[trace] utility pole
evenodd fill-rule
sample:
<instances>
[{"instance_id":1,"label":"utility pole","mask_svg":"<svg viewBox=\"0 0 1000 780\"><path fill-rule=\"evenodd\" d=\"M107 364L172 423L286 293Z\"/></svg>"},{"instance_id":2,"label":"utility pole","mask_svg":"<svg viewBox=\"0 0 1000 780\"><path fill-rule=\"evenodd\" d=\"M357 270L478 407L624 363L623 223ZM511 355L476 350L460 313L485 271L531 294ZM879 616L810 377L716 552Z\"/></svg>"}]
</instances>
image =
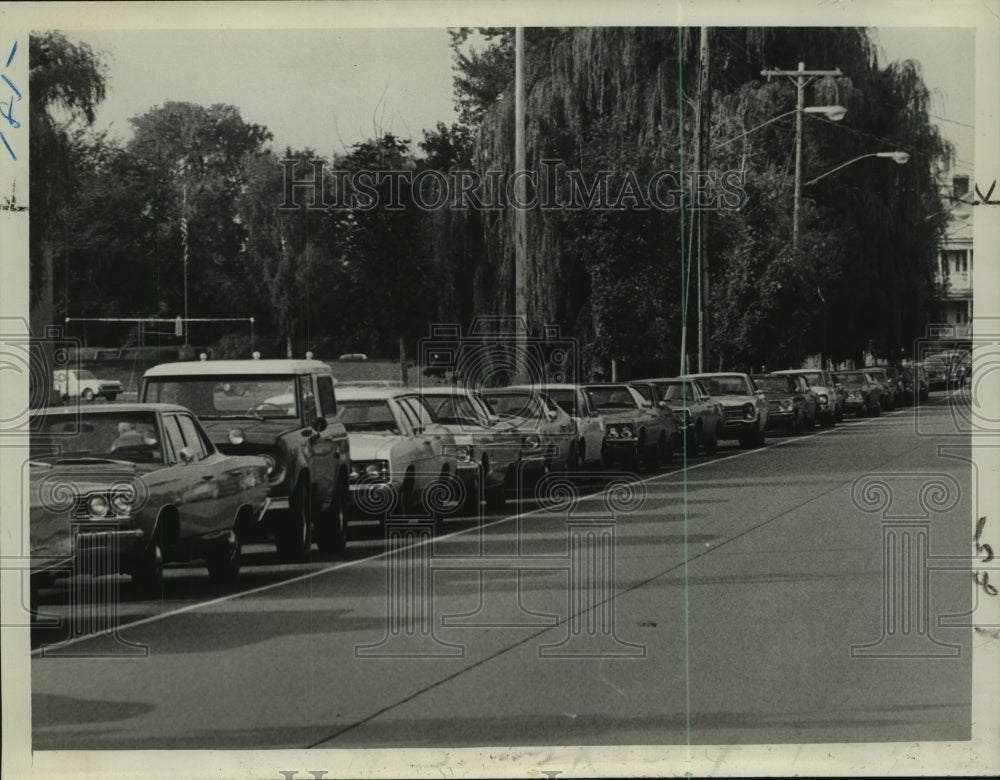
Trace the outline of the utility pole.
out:
<instances>
[{"instance_id":1,"label":"utility pole","mask_svg":"<svg viewBox=\"0 0 1000 780\"><path fill-rule=\"evenodd\" d=\"M527 369L526 355L527 345L527 298L526 213L522 206L526 201L523 171L526 167L524 93L524 27L515 27L515 126L514 173L517 177L516 187L518 204L514 204L515 234L515 312L516 316L515 331L515 363L519 382L531 381L526 375Z\"/></svg>"},{"instance_id":2,"label":"utility pole","mask_svg":"<svg viewBox=\"0 0 1000 780\"><path fill-rule=\"evenodd\" d=\"M700 59L698 101L698 111L696 119L696 151L697 157L695 172L705 171L708 167L708 145L710 118L709 51L707 27L700 27ZM704 249L704 212L698 210L697 214L698 310L698 372L704 372L706 356L706 332L707 282L708 262Z\"/></svg>"},{"instance_id":3,"label":"utility pole","mask_svg":"<svg viewBox=\"0 0 1000 780\"><path fill-rule=\"evenodd\" d=\"M188 228L186 214L187 209L186 204L186 191L187 187L185 183L182 188L182 213L180 221L180 228L182 241L183 255L183 273L184 319L185 323L184 328L184 342L185 346L189 346L189 330L188 323L189 319L188 302Z\"/></svg>"},{"instance_id":4,"label":"utility pole","mask_svg":"<svg viewBox=\"0 0 1000 780\"><path fill-rule=\"evenodd\" d=\"M799 247L802 186L801 160L802 154L802 119L805 107L804 102L804 88L813 78L841 76L842 72L837 68L830 70L806 70L804 62L799 62L797 70L764 70L760 74L769 78L773 76L788 76L795 82L797 90L795 151L795 181L793 215L793 250L797 251Z\"/></svg>"}]
</instances>

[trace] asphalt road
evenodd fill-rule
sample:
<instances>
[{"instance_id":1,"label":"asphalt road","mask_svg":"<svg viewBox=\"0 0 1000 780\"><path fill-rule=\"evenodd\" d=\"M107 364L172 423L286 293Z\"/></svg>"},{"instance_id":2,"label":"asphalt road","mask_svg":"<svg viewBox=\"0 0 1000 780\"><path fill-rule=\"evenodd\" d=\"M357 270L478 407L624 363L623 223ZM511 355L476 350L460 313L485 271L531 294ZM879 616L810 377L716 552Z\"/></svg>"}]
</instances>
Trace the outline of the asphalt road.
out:
<instances>
[{"instance_id":1,"label":"asphalt road","mask_svg":"<svg viewBox=\"0 0 1000 780\"><path fill-rule=\"evenodd\" d=\"M41 592L40 607L64 625L32 632L32 724L34 749L219 749L517 745L709 744L963 740L970 734L971 648L969 629L938 625L938 617L970 610L969 573L924 564L970 554L971 508L969 464L937 454L953 424L946 404L921 407L918 427L911 408L799 437L772 437L762 449L743 451L725 442L715 458L700 457L609 492L604 477L578 478L574 509L525 501L516 516L448 521L444 537L418 544L388 545L377 528L357 528L346 553L298 566L278 565L268 545L249 549L237 592L214 589L200 566L169 567L163 601L134 601L123 578L96 581L121 588L115 635L87 638L108 617L92 593L79 605L72 582ZM893 498L883 518L878 481L887 484ZM401 536L421 533L420 524L400 529ZM900 552L907 539L925 545Z\"/></svg>"}]
</instances>

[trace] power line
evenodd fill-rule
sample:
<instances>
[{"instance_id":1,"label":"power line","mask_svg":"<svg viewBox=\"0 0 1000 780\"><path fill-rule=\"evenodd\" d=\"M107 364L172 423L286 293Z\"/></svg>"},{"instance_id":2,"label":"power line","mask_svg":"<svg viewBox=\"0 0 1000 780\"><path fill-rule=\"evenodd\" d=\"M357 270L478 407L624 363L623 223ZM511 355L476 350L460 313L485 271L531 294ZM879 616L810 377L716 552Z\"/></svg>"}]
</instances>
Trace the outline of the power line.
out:
<instances>
[{"instance_id":1,"label":"power line","mask_svg":"<svg viewBox=\"0 0 1000 780\"><path fill-rule=\"evenodd\" d=\"M932 114L928 114L928 116L936 119L965 127L971 129L975 129L974 125L950 119L940 116Z\"/></svg>"}]
</instances>

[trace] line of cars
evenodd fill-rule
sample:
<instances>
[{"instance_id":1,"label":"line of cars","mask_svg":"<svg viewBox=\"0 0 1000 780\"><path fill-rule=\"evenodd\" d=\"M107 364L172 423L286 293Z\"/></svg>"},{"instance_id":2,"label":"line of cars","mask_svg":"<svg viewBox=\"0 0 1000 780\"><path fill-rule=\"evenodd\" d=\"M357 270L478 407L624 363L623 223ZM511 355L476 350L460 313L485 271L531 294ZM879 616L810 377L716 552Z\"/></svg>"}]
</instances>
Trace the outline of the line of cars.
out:
<instances>
[{"instance_id":1,"label":"line of cars","mask_svg":"<svg viewBox=\"0 0 1000 780\"><path fill-rule=\"evenodd\" d=\"M490 509L501 509L510 497L529 495L542 477L554 471L613 467L656 470L670 463L676 452L716 454L720 440L735 439L744 447L761 446L768 432L779 429L795 434L819 425L832 426L848 411L877 414L891 396L871 369L834 375L821 370L791 370L762 375L722 372L611 383L517 385L503 388L407 387L385 383L338 385L328 364L312 360L191 361L157 365L143 374L138 403L110 403L36 410L32 415L31 474L32 590L63 574L129 574L137 591L151 596L162 592L164 562L203 560L213 581L230 583L239 573L243 544L272 538L280 561L307 562L314 544L322 552L342 552L347 542L349 520L426 517L439 525L448 515L478 515L482 502Z\"/></svg>"}]
</instances>

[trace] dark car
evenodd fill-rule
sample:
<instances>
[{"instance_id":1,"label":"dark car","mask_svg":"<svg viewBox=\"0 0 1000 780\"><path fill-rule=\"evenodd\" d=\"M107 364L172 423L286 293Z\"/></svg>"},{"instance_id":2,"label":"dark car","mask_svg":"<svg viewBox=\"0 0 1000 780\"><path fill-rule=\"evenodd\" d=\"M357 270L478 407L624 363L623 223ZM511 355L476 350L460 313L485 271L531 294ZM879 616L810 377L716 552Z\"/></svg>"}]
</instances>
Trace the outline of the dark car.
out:
<instances>
[{"instance_id":1,"label":"dark car","mask_svg":"<svg viewBox=\"0 0 1000 780\"><path fill-rule=\"evenodd\" d=\"M308 561L314 540L321 551L337 552L345 548L351 447L344 424L338 417L333 375L329 366L317 360L222 360L178 362L158 365L145 372L139 396L141 401L179 403L195 413L220 451L229 454L257 455L267 460L270 507L259 532L273 535L279 557L288 562Z\"/></svg>"},{"instance_id":2,"label":"dark car","mask_svg":"<svg viewBox=\"0 0 1000 780\"><path fill-rule=\"evenodd\" d=\"M163 404L111 404L96 406L42 409L34 413L30 474L30 530L34 588L59 573L130 574L137 590L149 596L161 593L164 562L205 559L211 579L227 582L235 578L240 568L241 540L267 507L266 462L258 457L229 457L219 452L193 414L180 406Z\"/></svg>"},{"instance_id":3,"label":"dark car","mask_svg":"<svg viewBox=\"0 0 1000 780\"><path fill-rule=\"evenodd\" d=\"M815 425L816 413L814 400L808 399L801 378L788 375L752 375L751 377L759 390L763 392L768 407L767 430L780 429L789 434L800 434ZM810 400L813 406L810 410Z\"/></svg>"},{"instance_id":4,"label":"dark car","mask_svg":"<svg viewBox=\"0 0 1000 780\"><path fill-rule=\"evenodd\" d=\"M859 416L879 416L881 409L881 387L874 380L867 371L859 370L838 371L835 376L845 392L844 412L852 412Z\"/></svg>"},{"instance_id":5,"label":"dark car","mask_svg":"<svg viewBox=\"0 0 1000 780\"><path fill-rule=\"evenodd\" d=\"M866 370L875 382L879 384L881 390L880 407L882 411L891 411L895 408L896 400L896 391L889 377L887 370L883 367L868 367Z\"/></svg>"},{"instance_id":6,"label":"dark car","mask_svg":"<svg viewBox=\"0 0 1000 780\"><path fill-rule=\"evenodd\" d=\"M714 399L718 401L723 408L724 416L723 425L719 433L719 438L728 439L738 439L741 448L763 446L767 427L768 407L754 382L747 374L731 372L686 375L684 378L700 380Z\"/></svg>"},{"instance_id":7,"label":"dark car","mask_svg":"<svg viewBox=\"0 0 1000 780\"><path fill-rule=\"evenodd\" d=\"M713 399L700 381L691 379L671 378L652 378L644 381L657 387L672 411L682 441L688 456L695 456L701 447L707 455L713 455L717 453L719 435L723 424L724 414L722 406Z\"/></svg>"}]
</instances>

